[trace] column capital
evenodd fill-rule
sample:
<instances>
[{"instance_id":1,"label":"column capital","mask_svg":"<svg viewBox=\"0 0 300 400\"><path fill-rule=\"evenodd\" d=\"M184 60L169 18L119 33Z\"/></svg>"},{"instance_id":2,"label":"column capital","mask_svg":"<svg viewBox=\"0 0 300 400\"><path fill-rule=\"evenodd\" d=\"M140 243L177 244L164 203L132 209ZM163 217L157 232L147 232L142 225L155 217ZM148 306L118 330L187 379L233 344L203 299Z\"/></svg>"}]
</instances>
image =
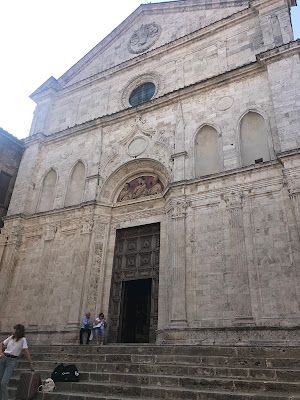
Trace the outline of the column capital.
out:
<instances>
[{"instance_id":1,"label":"column capital","mask_svg":"<svg viewBox=\"0 0 300 400\"><path fill-rule=\"evenodd\" d=\"M92 231L94 224L93 220L91 220L83 222L81 229L81 234L90 234Z\"/></svg>"},{"instance_id":2,"label":"column capital","mask_svg":"<svg viewBox=\"0 0 300 400\"><path fill-rule=\"evenodd\" d=\"M186 218L186 211L188 207L188 202L184 201L182 202L178 202L172 206L171 213L172 219Z\"/></svg>"},{"instance_id":3,"label":"column capital","mask_svg":"<svg viewBox=\"0 0 300 400\"><path fill-rule=\"evenodd\" d=\"M43 232L43 237L44 241L49 241L54 240L55 235L57 231L57 226L53 225L48 225L44 227Z\"/></svg>"},{"instance_id":4,"label":"column capital","mask_svg":"<svg viewBox=\"0 0 300 400\"><path fill-rule=\"evenodd\" d=\"M224 196L224 199L226 203L227 209L235 209L242 208L244 195L242 191L238 191L236 192L232 192Z\"/></svg>"}]
</instances>

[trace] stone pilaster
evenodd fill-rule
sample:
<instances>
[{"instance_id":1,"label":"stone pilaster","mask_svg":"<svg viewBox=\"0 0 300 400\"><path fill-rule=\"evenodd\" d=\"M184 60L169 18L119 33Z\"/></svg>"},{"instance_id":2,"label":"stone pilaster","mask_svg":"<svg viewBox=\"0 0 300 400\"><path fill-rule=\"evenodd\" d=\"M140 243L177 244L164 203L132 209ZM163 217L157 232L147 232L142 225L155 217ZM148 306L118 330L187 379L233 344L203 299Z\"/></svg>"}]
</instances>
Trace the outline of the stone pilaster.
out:
<instances>
[{"instance_id":1,"label":"stone pilaster","mask_svg":"<svg viewBox=\"0 0 300 400\"><path fill-rule=\"evenodd\" d=\"M3 317L8 292L12 282L16 264L15 260L17 256L21 243L21 227L18 229L14 229L10 231L5 230L0 236L0 312ZM0 324L0 329L2 328L2 324Z\"/></svg>"},{"instance_id":2,"label":"stone pilaster","mask_svg":"<svg viewBox=\"0 0 300 400\"><path fill-rule=\"evenodd\" d=\"M40 278L41 292L38 304L35 304L36 312L30 311L28 317L29 325L32 329L40 325L48 325L48 307L50 307L49 300L50 294L52 289L51 284L53 272L53 260L55 256L52 251L53 247L54 240L58 229L56 225L47 222L47 224L43 226L43 231L41 239L42 240L43 250L41 258L42 262L40 263L40 267L38 271L38 274Z\"/></svg>"},{"instance_id":3,"label":"stone pilaster","mask_svg":"<svg viewBox=\"0 0 300 400\"><path fill-rule=\"evenodd\" d=\"M187 204L184 200L183 202L178 202L172 206L172 207L169 211L171 219L169 235L171 236L171 247L170 260L171 266L170 270L171 274L171 302L170 327L183 328L187 325L186 310L186 212Z\"/></svg>"},{"instance_id":4,"label":"stone pilaster","mask_svg":"<svg viewBox=\"0 0 300 400\"><path fill-rule=\"evenodd\" d=\"M68 327L76 327L81 318L84 313L83 308L84 295L85 295L84 285L86 278L88 266L88 262L90 246L92 236L93 226L94 224L92 219L83 221L81 228L78 245L74 252L72 262L74 270L78 272L73 275L72 285L71 300L68 319ZM91 295L90 291L87 292Z\"/></svg>"},{"instance_id":5,"label":"stone pilaster","mask_svg":"<svg viewBox=\"0 0 300 400\"><path fill-rule=\"evenodd\" d=\"M268 3L258 6L260 25L262 32L265 49L270 49L292 41L293 39L293 32L291 27L289 9L287 5L277 8L273 10L268 7Z\"/></svg>"},{"instance_id":6,"label":"stone pilaster","mask_svg":"<svg viewBox=\"0 0 300 400\"><path fill-rule=\"evenodd\" d=\"M300 187L290 187L289 186L288 191L292 205L292 209L295 220L297 225L299 237L300 237Z\"/></svg>"},{"instance_id":7,"label":"stone pilaster","mask_svg":"<svg viewBox=\"0 0 300 400\"><path fill-rule=\"evenodd\" d=\"M95 227L93 236L90 247L91 249L90 253L91 260L90 273L88 281L88 285L86 288L86 299L85 306L86 310L82 311L90 311L94 315L100 312L100 307L102 307L101 301L101 297L103 290L104 271L104 267L102 262L105 243L105 239L108 232L108 224L102 223L97 223L97 226Z\"/></svg>"},{"instance_id":8,"label":"stone pilaster","mask_svg":"<svg viewBox=\"0 0 300 400\"><path fill-rule=\"evenodd\" d=\"M237 324L251 323L253 318L252 315L252 309L250 291L247 259L246 250L243 217L243 196L242 192L235 192L225 197L229 219L230 235L231 259L233 272L234 272L235 279L233 283L234 287L235 303L235 319Z\"/></svg>"},{"instance_id":9,"label":"stone pilaster","mask_svg":"<svg viewBox=\"0 0 300 400\"><path fill-rule=\"evenodd\" d=\"M182 181L185 177L185 159L187 155L185 148L185 124L183 114L182 105L180 101L179 101L176 108L176 120L175 143L175 150L172 156L174 163L174 181Z\"/></svg>"}]
</instances>

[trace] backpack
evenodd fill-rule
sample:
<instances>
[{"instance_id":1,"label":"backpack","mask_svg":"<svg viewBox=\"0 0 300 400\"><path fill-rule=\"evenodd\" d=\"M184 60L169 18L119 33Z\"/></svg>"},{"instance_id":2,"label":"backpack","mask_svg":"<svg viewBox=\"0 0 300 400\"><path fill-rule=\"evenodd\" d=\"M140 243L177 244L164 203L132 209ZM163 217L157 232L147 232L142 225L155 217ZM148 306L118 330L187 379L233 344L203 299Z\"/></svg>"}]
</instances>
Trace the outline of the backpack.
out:
<instances>
[{"instance_id":1,"label":"backpack","mask_svg":"<svg viewBox=\"0 0 300 400\"><path fill-rule=\"evenodd\" d=\"M79 382L79 373L76 366L74 365L70 365L64 366L63 362L57 366L53 371L51 375L51 379L55 382Z\"/></svg>"}]
</instances>

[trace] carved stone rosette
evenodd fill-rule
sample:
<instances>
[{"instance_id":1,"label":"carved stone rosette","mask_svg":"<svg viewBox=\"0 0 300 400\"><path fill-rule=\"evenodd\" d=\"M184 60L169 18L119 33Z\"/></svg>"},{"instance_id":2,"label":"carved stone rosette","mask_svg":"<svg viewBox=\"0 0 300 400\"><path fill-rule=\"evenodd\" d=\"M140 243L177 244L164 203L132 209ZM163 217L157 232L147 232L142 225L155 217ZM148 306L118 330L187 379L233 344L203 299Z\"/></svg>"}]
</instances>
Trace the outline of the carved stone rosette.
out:
<instances>
[{"instance_id":1,"label":"carved stone rosette","mask_svg":"<svg viewBox=\"0 0 300 400\"><path fill-rule=\"evenodd\" d=\"M252 309L251 302L247 260L246 251L244 227L243 216L243 192L233 192L225 196L226 206L228 212L230 231L230 248L233 271L235 278L234 291L235 289L235 318L238 323L246 323L252 321Z\"/></svg>"},{"instance_id":2,"label":"carved stone rosette","mask_svg":"<svg viewBox=\"0 0 300 400\"><path fill-rule=\"evenodd\" d=\"M153 23L142 25L134 32L129 41L128 45L128 49L130 53L136 54L141 53L153 46L155 42L159 39L161 31L161 27L157 24L153 22Z\"/></svg>"}]
</instances>

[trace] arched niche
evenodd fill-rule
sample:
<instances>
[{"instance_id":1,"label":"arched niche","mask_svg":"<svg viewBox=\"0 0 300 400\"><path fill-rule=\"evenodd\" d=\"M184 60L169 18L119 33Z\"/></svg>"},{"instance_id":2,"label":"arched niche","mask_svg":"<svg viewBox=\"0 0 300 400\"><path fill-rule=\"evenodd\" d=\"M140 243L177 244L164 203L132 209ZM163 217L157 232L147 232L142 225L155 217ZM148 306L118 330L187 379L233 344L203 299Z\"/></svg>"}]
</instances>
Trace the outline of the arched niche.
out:
<instances>
[{"instance_id":1,"label":"arched niche","mask_svg":"<svg viewBox=\"0 0 300 400\"><path fill-rule=\"evenodd\" d=\"M195 141L195 173L196 177L199 177L220 172L219 140L219 136L216 130L212 127L208 125L204 125L199 131L196 136Z\"/></svg>"},{"instance_id":2,"label":"arched niche","mask_svg":"<svg viewBox=\"0 0 300 400\"><path fill-rule=\"evenodd\" d=\"M245 166L251 165L257 163L269 161L271 159L269 146L268 142L267 127L264 119L258 112L250 111L242 117L240 124L240 139L241 147L242 165Z\"/></svg>"},{"instance_id":3,"label":"arched niche","mask_svg":"<svg viewBox=\"0 0 300 400\"><path fill-rule=\"evenodd\" d=\"M50 170L46 175L43 180L42 190L41 193L38 208L38 212L48 211L53 209L53 206L55 194L55 190L57 178L57 174L55 170L54 169L50 169Z\"/></svg>"},{"instance_id":4,"label":"arched niche","mask_svg":"<svg viewBox=\"0 0 300 400\"><path fill-rule=\"evenodd\" d=\"M84 164L80 161L78 161L74 167L72 172L71 175L67 191L65 202L65 206L69 206L79 204L82 202L85 186L85 181L86 175L85 168Z\"/></svg>"},{"instance_id":5,"label":"arched niche","mask_svg":"<svg viewBox=\"0 0 300 400\"><path fill-rule=\"evenodd\" d=\"M159 180L158 176L154 175L155 176L140 176L136 178L131 180L130 182L126 182L119 195L118 194L117 202L122 202L157 195L163 192L164 188L163 183Z\"/></svg>"},{"instance_id":6,"label":"arched niche","mask_svg":"<svg viewBox=\"0 0 300 400\"><path fill-rule=\"evenodd\" d=\"M149 177L149 184L147 183L149 187L154 185L153 178L156 177L162 188L166 188L170 180L170 174L166 167L160 162L150 159L136 159L138 160L133 160L121 166L108 177L104 183L97 200L109 203L114 203L118 202L121 190L123 189L126 183L142 177Z\"/></svg>"}]
</instances>

